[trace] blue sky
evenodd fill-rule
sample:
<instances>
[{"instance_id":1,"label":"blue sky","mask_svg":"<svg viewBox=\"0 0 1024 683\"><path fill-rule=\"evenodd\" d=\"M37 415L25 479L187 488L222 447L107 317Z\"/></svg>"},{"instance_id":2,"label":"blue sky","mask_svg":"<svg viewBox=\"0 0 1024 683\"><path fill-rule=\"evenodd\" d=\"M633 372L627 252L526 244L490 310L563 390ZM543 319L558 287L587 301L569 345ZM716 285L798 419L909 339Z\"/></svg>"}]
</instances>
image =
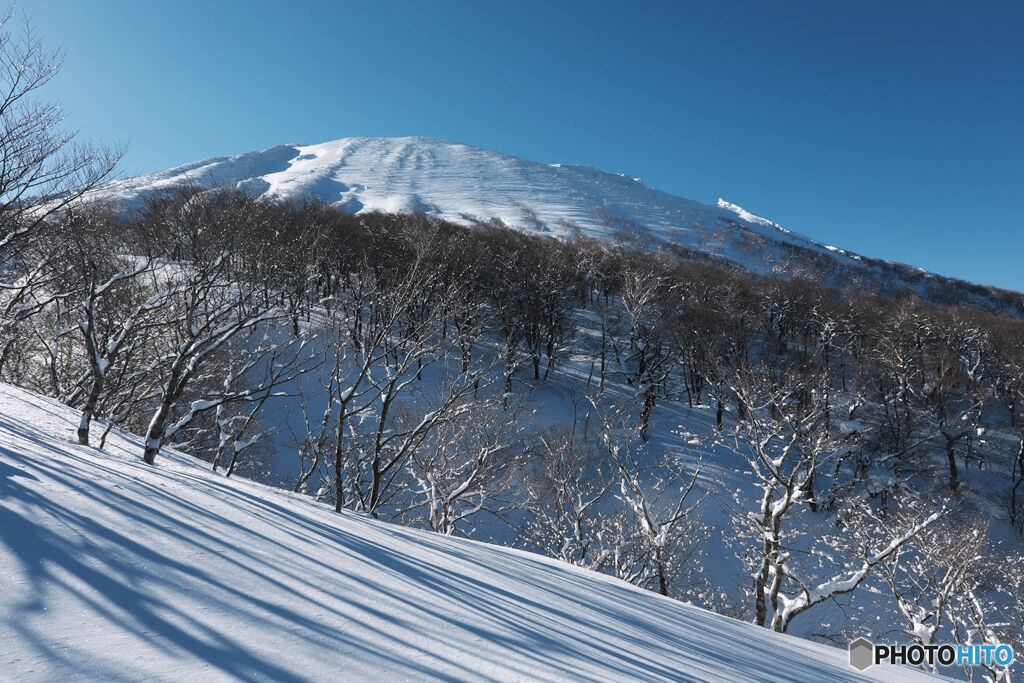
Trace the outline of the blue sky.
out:
<instances>
[{"instance_id":1,"label":"blue sky","mask_svg":"<svg viewBox=\"0 0 1024 683\"><path fill-rule=\"evenodd\" d=\"M261 2L31 0L20 4L48 45L66 49L65 68L47 93L65 106L70 124L95 141L129 143L122 173L148 172L211 156L246 152L288 142L318 142L349 136L422 135L452 139L540 161L585 164L642 177L649 186L712 204L720 196L810 237L872 256L893 259L977 282L1024 290L1024 224L1018 206L1024 198L1024 4L1013 2L553 2Z\"/></svg>"}]
</instances>

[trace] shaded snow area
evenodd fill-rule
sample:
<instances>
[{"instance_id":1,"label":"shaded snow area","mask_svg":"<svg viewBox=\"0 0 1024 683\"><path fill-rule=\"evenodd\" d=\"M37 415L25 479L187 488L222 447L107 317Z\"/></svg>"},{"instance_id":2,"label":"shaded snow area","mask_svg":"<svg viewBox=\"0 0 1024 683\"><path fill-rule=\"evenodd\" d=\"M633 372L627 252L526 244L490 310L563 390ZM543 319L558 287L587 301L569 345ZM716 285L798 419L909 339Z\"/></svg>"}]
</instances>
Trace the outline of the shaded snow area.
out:
<instances>
[{"instance_id":1,"label":"shaded snow area","mask_svg":"<svg viewBox=\"0 0 1024 683\"><path fill-rule=\"evenodd\" d=\"M793 266L793 247L824 257L830 262L863 269L856 256L803 237L720 199L714 207L656 190L628 175L603 172L588 166L545 164L455 142L419 137L398 138L347 138L315 145L284 145L232 157L214 158L114 183L102 193L135 206L149 193L178 186L230 185L269 198L315 197L350 211L421 212L463 224L499 221L509 227L562 235L576 227L593 236L604 237L619 229L637 226L652 237L730 260L760 272L786 271Z\"/></svg>"},{"instance_id":2,"label":"shaded snow area","mask_svg":"<svg viewBox=\"0 0 1024 683\"><path fill-rule=\"evenodd\" d=\"M214 680L500 679L505 680L738 680L845 681L865 678L848 665L846 651L774 633L646 592L614 579L515 550L394 526L352 513L338 514L308 498L209 472L197 461L172 451L162 452L156 467L143 465L139 440L113 432L104 451L72 444L79 415L51 400L0 384L0 680ZM878 680L918 679L919 672L889 667L875 670Z\"/></svg>"}]
</instances>

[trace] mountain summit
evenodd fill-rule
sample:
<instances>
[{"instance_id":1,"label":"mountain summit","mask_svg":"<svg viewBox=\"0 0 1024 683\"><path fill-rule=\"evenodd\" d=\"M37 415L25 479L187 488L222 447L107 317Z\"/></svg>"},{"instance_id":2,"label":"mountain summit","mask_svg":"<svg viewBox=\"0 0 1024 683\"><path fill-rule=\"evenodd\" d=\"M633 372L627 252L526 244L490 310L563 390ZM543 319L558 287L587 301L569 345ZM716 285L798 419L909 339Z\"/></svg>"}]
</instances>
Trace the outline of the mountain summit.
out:
<instances>
[{"instance_id":1,"label":"mountain summit","mask_svg":"<svg viewBox=\"0 0 1024 683\"><path fill-rule=\"evenodd\" d=\"M352 137L313 145L290 144L235 156L208 159L119 182L107 189L111 195L132 205L148 193L186 184L235 186L268 198L316 197L350 211L422 212L458 223L500 223L513 228L562 234L578 228L591 235L605 237L618 229L636 227L654 238L742 264L761 273L785 267L794 251L826 254L847 263L858 257L803 237L721 199L716 207L682 198L646 186L640 179L583 166L540 163L460 143L423 137L383 138Z\"/></svg>"},{"instance_id":2,"label":"mountain summit","mask_svg":"<svg viewBox=\"0 0 1024 683\"><path fill-rule=\"evenodd\" d=\"M452 141L421 137L379 138L352 137L313 145L289 144L230 157L212 158L112 183L97 194L135 208L150 194L175 187L227 185L272 199L314 197L352 212L420 212L462 224L494 224L555 235L579 231L604 239L623 231L642 235L656 242L681 248L696 258L729 262L754 273L810 277L834 286L880 291L894 296L913 291L929 301L942 302L953 300L1024 314L1024 300L1018 294L975 285L893 262L861 256L805 237L721 199L713 206L647 187L639 178L600 171L589 166L540 163Z\"/></svg>"}]
</instances>

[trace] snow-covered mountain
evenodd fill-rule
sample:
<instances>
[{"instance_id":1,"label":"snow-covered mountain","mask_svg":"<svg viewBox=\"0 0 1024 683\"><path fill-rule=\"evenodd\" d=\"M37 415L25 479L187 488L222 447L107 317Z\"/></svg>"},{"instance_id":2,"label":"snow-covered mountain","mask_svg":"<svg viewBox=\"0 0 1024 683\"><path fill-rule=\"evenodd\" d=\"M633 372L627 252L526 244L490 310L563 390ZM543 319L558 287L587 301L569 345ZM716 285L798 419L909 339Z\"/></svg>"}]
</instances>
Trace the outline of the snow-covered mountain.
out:
<instances>
[{"instance_id":1,"label":"snow-covered mountain","mask_svg":"<svg viewBox=\"0 0 1024 683\"><path fill-rule=\"evenodd\" d=\"M183 184L227 184L270 197L315 196L353 212L377 210L388 212L420 211L463 224L497 221L514 228L565 233L575 225L591 235L605 236L620 226L637 225L654 237L731 260L763 272L791 268L794 257L803 253L827 256L829 261L851 267L863 262L861 257L796 234L721 199L716 207L681 198L646 186L640 179L600 171L591 167L540 163L459 143L423 137L398 138L347 138L315 145L282 145L263 151L201 161L115 183L104 192L133 206L147 193Z\"/></svg>"},{"instance_id":2,"label":"snow-covered mountain","mask_svg":"<svg viewBox=\"0 0 1024 683\"><path fill-rule=\"evenodd\" d=\"M861 674L847 664L847 652L733 620L645 591L618 580L527 553L390 525L350 512L338 514L306 497L211 473L195 459L167 450L156 467L143 465L138 439L113 431L104 451L72 444L79 414L57 402L0 384L0 678L7 680L550 680L919 680L925 675L907 668L875 667Z\"/></svg>"},{"instance_id":3,"label":"snow-covered mountain","mask_svg":"<svg viewBox=\"0 0 1024 683\"><path fill-rule=\"evenodd\" d=\"M714 206L683 198L648 187L640 179L583 166L540 163L460 143L423 137L383 138L352 137L314 145L290 144L235 156L206 159L163 171L118 181L98 191L97 195L123 202L128 208L138 206L147 194L177 186L231 185L268 198L316 197L350 211L423 212L463 224L499 222L518 229L563 234L576 227L593 236L606 237L620 229L634 227L654 239L683 246L698 258L725 260L755 272L819 277L832 284L893 293L911 289L932 301L967 301L1024 315L1024 299L1019 294L982 287L893 262L858 255L805 237L721 199Z\"/></svg>"}]
</instances>

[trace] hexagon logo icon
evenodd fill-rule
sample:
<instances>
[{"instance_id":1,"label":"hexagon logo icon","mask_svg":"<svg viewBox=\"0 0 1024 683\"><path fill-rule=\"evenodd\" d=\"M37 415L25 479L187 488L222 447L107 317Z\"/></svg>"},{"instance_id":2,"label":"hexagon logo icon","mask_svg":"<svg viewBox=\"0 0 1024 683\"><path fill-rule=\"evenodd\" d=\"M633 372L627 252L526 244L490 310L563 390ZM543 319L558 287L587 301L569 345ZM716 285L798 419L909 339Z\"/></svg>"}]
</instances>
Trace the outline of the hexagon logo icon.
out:
<instances>
[{"instance_id":1,"label":"hexagon logo icon","mask_svg":"<svg viewBox=\"0 0 1024 683\"><path fill-rule=\"evenodd\" d=\"M849 652L850 664L855 668L862 671L866 669L874 664L874 645L865 638L861 637L849 643Z\"/></svg>"}]
</instances>

